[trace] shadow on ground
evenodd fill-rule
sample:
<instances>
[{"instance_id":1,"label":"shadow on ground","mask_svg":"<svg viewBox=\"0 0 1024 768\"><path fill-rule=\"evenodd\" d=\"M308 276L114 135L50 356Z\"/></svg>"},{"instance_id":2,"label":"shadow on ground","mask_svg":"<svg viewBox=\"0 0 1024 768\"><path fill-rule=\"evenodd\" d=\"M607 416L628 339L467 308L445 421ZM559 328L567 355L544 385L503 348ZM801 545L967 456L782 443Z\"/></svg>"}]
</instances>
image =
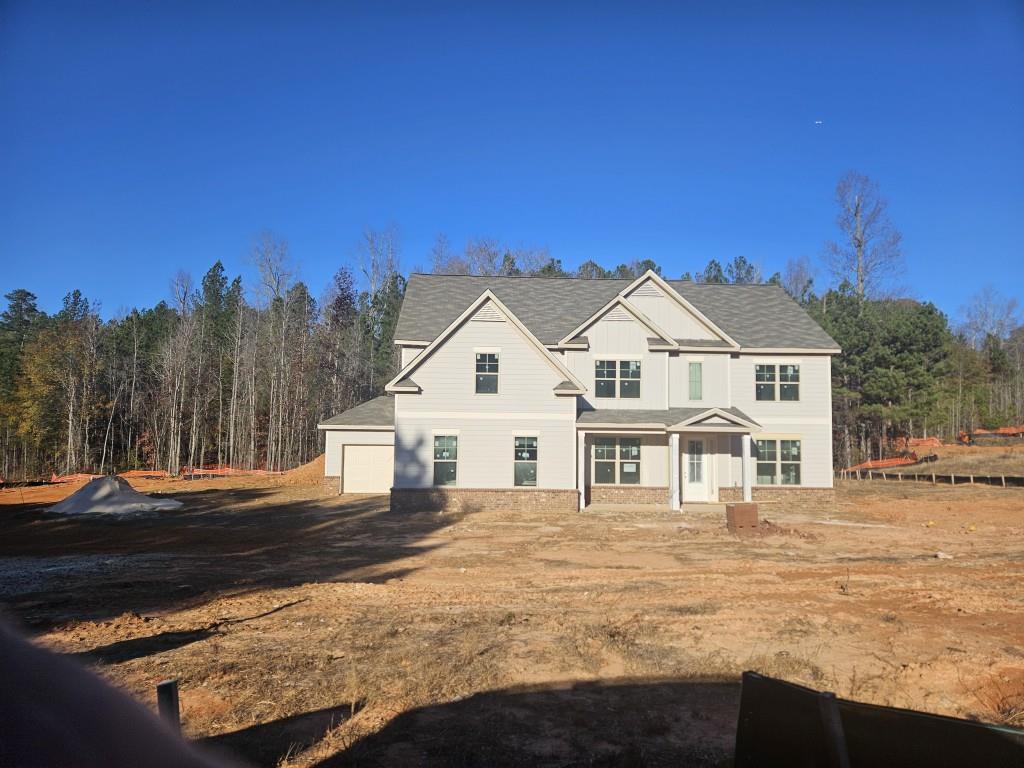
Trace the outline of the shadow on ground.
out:
<instances>
[{"instance_id":1,"label":"shadow on ground","mask_svg":"<svg viewBox=\"0 0 1024 768\"><path fill-rule=\"evenodd\" d=\"M734 741L740 689L738 681L688 679L566 683L554 686L522 688L476 694L458 701L424 707L399 714L381 730L316 763L315 768L327 768L420 765L465 768L539 766L728 766ZM341 714L339 710L326 710L250 728L222 738L221 746L232 747L231 740L244 737L248 744L236 753L260 765L272 765L298 743L307 743L329 713ZM290 730L298 722L311 726L303 735Z\"/></svg>"},{"instance_id":2,"label":"shadow on ground","mask_svg":"<svg viewBox=\"0 0 1024 768\"><path fill-rule=\"evenodd\" d=\"M194 491L176 495L186 507L150 518L117 521L46 516L38 506L7 505L0 516L0 563L18 577L0 591L0 604L35 632L67 620L104 620L130 611L144 613L200 606L220 595L296 586L312 582L350 581L381 582L406 575L410 569L396 564L435 547L421 540L456 519L453 515L391 513L387 496L340 497L327 495L289 499L288 490L273 487ZM164 650L192 642L191 633L171 633L166 638L151 640ZM136 651L109 651L110 660L124 660Z\"/></svg>"},{"instance_id":3,"label":"shadow on ground","mask_svg":"<svg viewBox=\"0 0 1024 768\"><path fill-rule=\"evenodd\" d=\"M293 716L200 740L198 743L211 752L239 758L254 766L277 766L281 760L311 746L324 737L327 732L343 722L354 713L355 708L351 706L339 706Z\"/></svg>"}]
</instances>

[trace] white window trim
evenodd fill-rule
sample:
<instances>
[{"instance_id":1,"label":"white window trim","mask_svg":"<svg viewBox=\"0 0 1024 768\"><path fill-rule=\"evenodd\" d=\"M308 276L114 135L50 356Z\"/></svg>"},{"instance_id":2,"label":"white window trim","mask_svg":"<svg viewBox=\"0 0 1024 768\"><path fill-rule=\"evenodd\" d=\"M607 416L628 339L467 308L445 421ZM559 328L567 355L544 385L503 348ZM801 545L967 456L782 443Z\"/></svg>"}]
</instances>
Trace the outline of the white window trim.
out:
<instances>
[{"instance_id":1,"label":"white window trim","mask_svg":"<svg viewBox=\"0 0 1024 768\"><path fill-rule=\"evenodd\" d=\"M642 487L642 475L644 451L644 442L642 434L631 434L629 435L594 435L591 444L591 485L603 487ZM624 437L628 439L637 439L640 444L640 458L636 460L638 467L637 473L639 482L635 484L625 484L618 481L621 476L619 464L623 463L620 452L620 440ZM596 456L596 443L597 439L612 439L615 444L615 483L602 483L596 481L596 464L598 460ZM610 462L606 459L601 459L602 462Z\"/></svg>"},{"instance_id":2,"label":"white window trim","mask_svg":"<svg viewBox=\"0 0 1024 768\"><path fill-rule=\"evenodd\" d=\"M753 467L753 486L761 488L798 488L804 486L804 464L803 460L805 439L802 435L794 434L760 434L751 436L754 442L751 460ZM762 484L757 482L757 463L769 463L759 461L756 454L756 445L758 441L774 442L776 454L774 476L778 482L770 484ZM800 443L800 460L795 462L789 461L783 462L781 444L783 440L790 441L796 441ZM783 463L800 465L800 482L796 484L783 484L781 467Z\"/></svg>"},{"instance_id":3,"label":"white window trim","mask_svg":"<svg viewBox=\"0 0 1024 768\"><path fill-rule=\"evenodd\" d=\"M474 385L473 390L473 396L482 396L489 397L501 394L501 349L496 347L479 347L473 349L474 363L474 370L473 379ZM480 392L476 391L476 377L478 374L476 370L476 354L497 354L498 374L485 374L488 375L494 375L497 381L496 392Z\"/></svg>"},{"instance_id":4,"label":"white window trim","mask_svg":"<svg viewBox=\"0 0 1024 768\"><path fill-rule=\"evenodd\" d=\"M687 398L688 402L704 402L703 391L704 376L703 363L703 357L695 358L691 357L687 359ZM690 371L690 366L695 363L700 365L700 390L701 396L698 398L692 398Z\"/></svg>"},{"instance_id":5,"label":"white window trim","mask_svg":"<svg viewBox=\"0 0 1024 768\"><path fill-rule=\"evenodd\" d=\"M512 482L513 488L519 487L528 488L540 488L541 475L539 458L540 456L540 439L538 434L534 433L513 432L512 440L514 451L516 438L534 438L537 442L537 459L533 462L536 466L536 484L533 486L517 486L515 483L515 466L520 460L513 458L512 471Z\"/></svg>"},{"instance_id":6,"label":"white window trim","mask_svg":"<svg viewBox=\"0 0 1024 768\"><path fill-rule=\"evenodd\" d=\"M788 365L796 366L800 371L801 379L796 385L801 388L803 383L802 376L802 359L773 358L761 359L753 358L753 379L754 389L753 393L755 402L762 403L797 403L801 401L799 388L797 400L784 400L780 399L781 389L781 366ZM775 398L771 400L757 400L757 369L758 365L770 365L775 367Z\"/></svg>"},{"instance_id":7,"label":"white window trim","mask_svg":"<svg viewBox=\"0 0 1024 768\"><path fill-rule=\"evenodd\" d=\"M632 355L603 355L594 355L593 360L594 390L594 398L598 400L619 400L638 401L642 399L644 387L643 386L645 362L642 356ZM597 362L614 362L618 363L623 361L630 362L635 362L640 365L641 375L639 379L627 379L627 381L639 381L640 392L637 398L621 397L620 393L621 389L620 385L621 379L619 366L615 365L615 379L597 379ZM614 397L597 396L597 381L616 381Z\"/></svg>"},{"instance_id":8,"label":"white window trim","mask_svg":"<svg viewBox=\"0 0 1024 768\"><path fill-rule=\"evenodd\" d=\"M450 430L433 430L430 448L431 452L431 488L448 488L459 487L459 464L458 453L461 449L459 431L455 429ZM455 465L455 483L451 485L438 485L434 482L435 470L435 466L438 461L434 456L434 450L433 439L439 436L444 437L456 437L456 457L453 462ZM449 460L443 459L439 461L447 462Z\"/></svg>"}]
</instances>

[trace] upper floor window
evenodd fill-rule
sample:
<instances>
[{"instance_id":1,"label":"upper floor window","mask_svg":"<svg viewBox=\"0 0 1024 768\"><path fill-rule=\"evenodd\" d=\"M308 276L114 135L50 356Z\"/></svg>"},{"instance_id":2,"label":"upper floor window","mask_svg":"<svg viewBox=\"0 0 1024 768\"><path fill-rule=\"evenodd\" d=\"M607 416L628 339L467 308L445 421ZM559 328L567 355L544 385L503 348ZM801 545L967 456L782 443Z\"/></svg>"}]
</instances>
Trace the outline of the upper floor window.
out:
<instances>
[{"instance_id":1,"label":"upper floor window","mask_svg":"<svg viewBox=\"0 0 1024 768\"><path fill-rule=\"evenodd\" d=\"M689 364L689 400L702 400L702 362L691 362Z\"/></svg>"},{"instance_id":2,"label":"upper floor window","mask_svg":"<svg viewBox=\"0 0 1024 768\"><path fill-rule=\"evenodd\" d=\"M773 364L756 364L755 369L755 388L756 400L763 401L781 400L786 401L799 401L800 371L800 366L792 364L777 365Z\"/></svg>"},{"instance_id":3,"label":"upper floor window","mask_svg":"<svg viewBox=\"0 0 1024 768\"><path fill-rule=\"evenodd\" d=\"M641 370L641 363L637 360L596 360L595 365L595 396L601 398L640 398Z\"/></svg>"},{"instance_id":4,"label":"upper floor window","mask_svg":"<svg viewBox=\"0 0 1024 768\"><path fill-rule=\"evenodd\" d=\"M476 360L475 392L479 394L493 394L498 392L499 355L495 352L487 352L483 353L477 352Z\"/></svg>"}]
</instances>

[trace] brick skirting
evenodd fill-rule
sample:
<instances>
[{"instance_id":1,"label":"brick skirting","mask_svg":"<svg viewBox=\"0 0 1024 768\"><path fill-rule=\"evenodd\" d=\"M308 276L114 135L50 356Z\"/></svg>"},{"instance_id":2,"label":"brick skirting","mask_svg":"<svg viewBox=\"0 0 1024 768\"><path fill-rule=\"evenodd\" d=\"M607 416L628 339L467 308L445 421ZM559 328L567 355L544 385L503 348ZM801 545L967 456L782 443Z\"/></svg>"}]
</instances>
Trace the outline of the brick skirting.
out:
<instances>
[{"instance_id":1,"label":"brick skirting","mask_svg":"<svg viewBox=\"0 0 1024 768\"><path fill-rule=\"evenodd\" d=\"M588 504L601 503L632 504L650 504L669 505L669 492L667 487L623 485L593 485L588 488Z\"/></svg>"},{"instance_id":2,"label":"brick skirting","mask_svg":"<svg viewBox=\"0 0 1024 768\"><path fill-rule=\"evenodd\" d=\"M784 509L812 513L825 511L834 506L836 500L834 488L788 487L753 487L752 492L752 500L762 505L762 514ZM720 487L719 492L719 502L733 502L742 501L742 487Z\"/></svg>"},{"instance_id":3,"label":"brick skirting","mask_svg":"<svg viewBox=\"0 0 1024 768\"><path fill-rule=\"evenodd\" d=\"M408 513L426 511L467 512L489 510L521 510L535 512L577 512L579 493L574 489L547 489L525 488L497 489L441 488L404 489L392 488L391 493L391 511Z\"/></svg>"}]
</instances>

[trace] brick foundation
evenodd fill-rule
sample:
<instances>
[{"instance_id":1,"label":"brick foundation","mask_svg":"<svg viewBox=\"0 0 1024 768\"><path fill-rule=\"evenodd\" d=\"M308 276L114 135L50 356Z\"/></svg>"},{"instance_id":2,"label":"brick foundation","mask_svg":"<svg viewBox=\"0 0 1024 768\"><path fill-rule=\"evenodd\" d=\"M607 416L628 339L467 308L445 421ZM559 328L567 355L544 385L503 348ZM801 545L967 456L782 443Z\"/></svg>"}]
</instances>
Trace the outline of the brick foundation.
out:
<instances>
[{"instance_id":1,"label":"brick foundation","mask_svg":"<svg viewBox=\"0 0 1024 768\"><path fill-rule=\"evenodd\" d=\"M588 504L603 503L626 504L650 504L669 505L669 493L666 487L619 485L595 485L588 488Z\"/></svg>"},{"instance_id":2,"label":"brick foundation","mask_svg":"<svg viewBox=\"0 0 1024 768\"><path fill-rule=\"evenodd\" d=\"M836 500L834 488L788 487L753 487L751 499L761 505L761 514L770 513L775 510L797 511L808 513L815 513L832 510ZM719 491L719 502L742 502L742 487L721 487Z\"/></svg>"},{"instance_id":3,"label":"brick foundation","mask_svg":"<svg viewBox=\"0 0 1024 768\"><path fill-rule=\"evenodd\" d=\"M489 510L520 510L532 512L577 512L579 493L574 489L547 489L525 488L492 489L444 488L402 489L392 488L391 493L391 511L409 513L427 511L466 512Z\"/></svg>"}]
</instances>

